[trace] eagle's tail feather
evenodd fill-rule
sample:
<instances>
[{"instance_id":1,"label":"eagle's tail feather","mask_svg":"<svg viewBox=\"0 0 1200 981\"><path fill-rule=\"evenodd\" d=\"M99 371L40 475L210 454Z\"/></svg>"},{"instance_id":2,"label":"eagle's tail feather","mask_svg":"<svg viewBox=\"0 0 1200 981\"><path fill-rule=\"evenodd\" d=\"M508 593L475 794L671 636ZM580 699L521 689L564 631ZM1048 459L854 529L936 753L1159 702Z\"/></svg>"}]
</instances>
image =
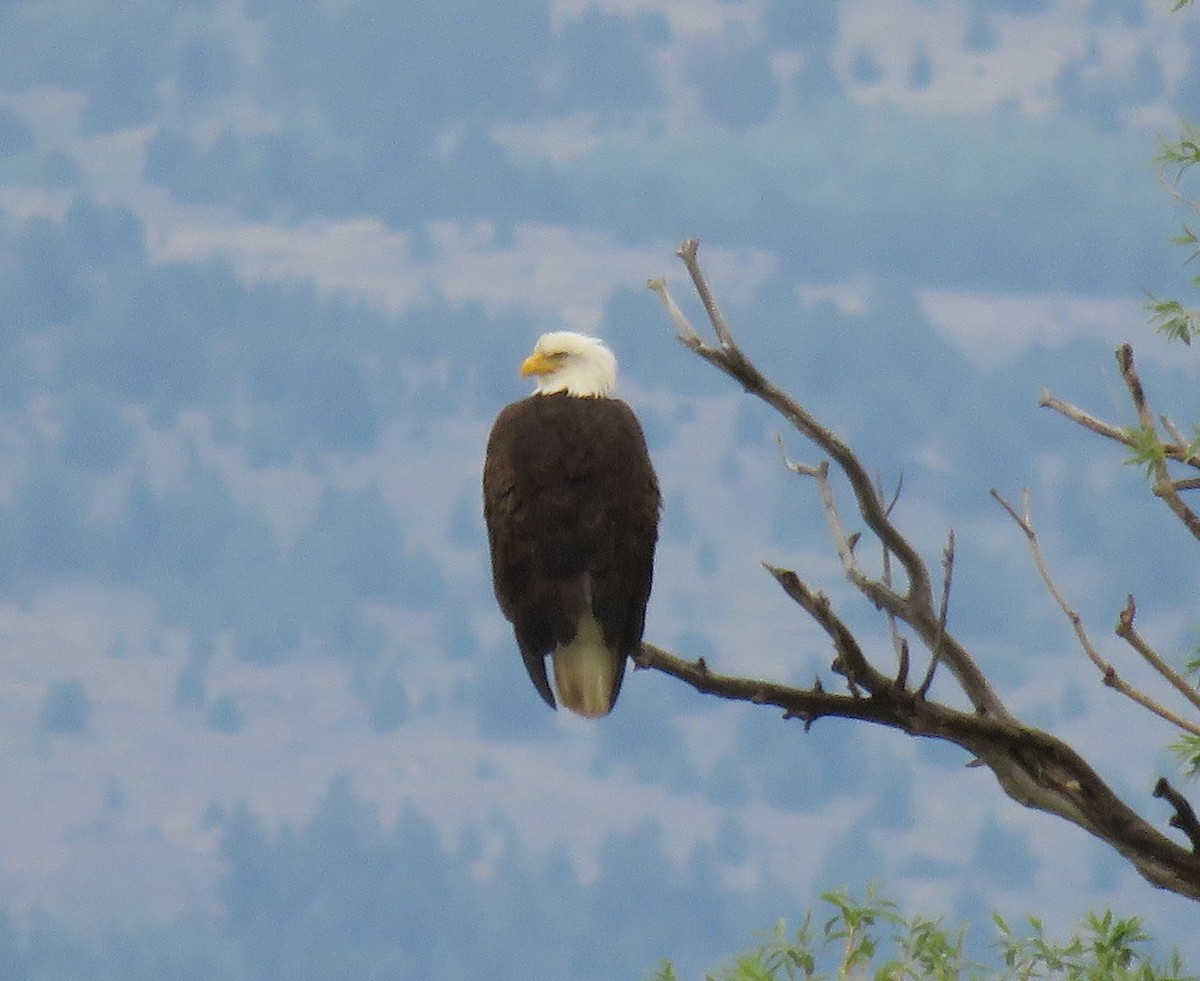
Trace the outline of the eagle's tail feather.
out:
<instances>
[{"instance_id":1,"label":"eagle's tail feather","mask_svg":"<svg viewBox=\"0 0 1200 981\"><path fill-rule=\"evenodd\" d=\"M614 705L624 671L624 655L613 651L606 645L600 625L592 615L586 613L580 620L575 637L567 644L556 647L552 654L555 684L561 704L577 714L590 718L597 718L608 714Z\"/></svg>"}]
</instances>

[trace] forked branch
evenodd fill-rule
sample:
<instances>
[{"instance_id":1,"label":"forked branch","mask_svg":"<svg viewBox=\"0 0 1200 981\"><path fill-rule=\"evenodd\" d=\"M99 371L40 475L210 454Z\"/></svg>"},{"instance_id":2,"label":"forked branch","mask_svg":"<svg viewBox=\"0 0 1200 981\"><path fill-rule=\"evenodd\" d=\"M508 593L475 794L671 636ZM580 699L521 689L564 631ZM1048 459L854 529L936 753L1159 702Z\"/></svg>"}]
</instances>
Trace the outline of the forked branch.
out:
<instances>
[{"instance_id":1,"label":"forked branch","mask_svg":"<svg viewBox=\"0 0 1200 981\"><path fill-rule=\"evenodd\" d=\"M939 601L935 601L930 568L893 519L892 507L853 450L801 404L769 380L740 348L699 265L697 240L687 240L678 250L711 324L715 343L708 343L676 303L662 278L647 283L660 298L681 342L772 408L828 460L812 465L785 462L791 471L815 481L833 542L847 579L888 618L890 643L900 662L894 677L876 667L872 655L822 594L791 570L764 564L768 572L829 638L833 667L846 681L847 693L827 692L819 681L809 689L716 673L702 660L688 661L646 642L636 662L680 679L704 694L781 708L786 717L802 719L806 727L825 715L859 720L958 745L991 770L1005 792L1019 803L1065 818L1113 846L1152 884L1200 901L1200 824L1184 798L1168 786L1160 791L1176 811L1170 823L1189 836L1188 848L1161 833L1114 793L1083 757L1058 738L1021 722L1010 713L947 622L954 556L952 535L943 554L943 578ZM862 567L857 533L846 533L830 477L830 462L849 482L857 512L883 551L882 571L877 576ZM946 665L969 705L962 709L930 698L930 687L938 664ZM919 638L930 658L920 684L915 691L908 686L911 656L908 643L900 634L901 623ZM1047 396L1042 401L1106 437L1125 442L1128 434ZM1002 501L1036 547L1031 521ZM891 559L895 557L907 581L903 591L893 585ZM1090 647L1107 683L1117 673ZM1140 651L1130 612L1126 641ZM1084 640L1082 624L1064 600L1061 604ZM1163 450L1171 459L1187 459L1181 448Z\"/></svg>"},{"instance_id":2,"label":"forked branch","mask_svg":"<svg viewBox=\"0 0 1200 981\"><path fill-rule=\"evenodd\" d=\"M892 521L889 504L880 497L865 467L846 444L790 395L770 382L740 349L713 296L698 260L698 240L686 240L678 251L703 302L718 342L715 346L707 344L672 297L663 279L651 279L647 285L659 296L676 327L678 341L741 384L750 393L768 404L816 447L829 456L851 485L859 514L883 547L898 559L908 579L908 590L901 594L890 583L863 573L850 545L852 539L841 532L831 489L823 473L815 469L826 513L834 532L834 541L850 581L879 608L910 625L930 651L937 650L977 712L1007 718L1006 708L969 653L945 628L934 598L929 569L917 551Z\"/></svg>"},{"instance_id":3,"label":"forked branch","mask_svg":"<svg viewBox=\"0 0 1200 981\"><path fill-rule=\"evenodd\" d=\"M1200 737L1200 726L1169 708L1123 679L1113 664L1103 657L1091 639L1080 615L1069 602L1053 577L1042 551L1031 518L1027 491L1023 493L1023 505L1021 513L993 488L991 494L1010 515L1026 536L1035 566L1050 595L1069 622L1082 649L1101 674L1103 683L1184 732ZM1200 698L1192 687L1159 656L1137 633L1134 627L1134 601L1131 595L1119 618L1115 633L1134 647L1157 672L1185 695L1195 706L1200 706Z\"/></svg>"},{"instance_id":4,"label":"forked branch","mask_svg":"<svg viewBox=\"0 0 1200 981\"><path fill-rule=\"evenodd\" d=\"M1039 403L1091 431L1126 446L1133 453L1129 461L1143 465L1151 478L1153 493L1164 501L1172 512L1196 539L1200 541L1200 517L1183 500L1179 493L1200 487L1196 479L1174 480L1170 472L1169 461L1200 470L1200 458L1178 428L1165 415L1156 420L1149 407L1144 388L1136 369L1131 345L1122 344L1115 351L1117 363L1138 420L1138 426L1122 428L1102 421L1060 398L1044 392ZM1163 439L1158 430L1159 422L1169 438Z\"/></svg>"}]
</instances>

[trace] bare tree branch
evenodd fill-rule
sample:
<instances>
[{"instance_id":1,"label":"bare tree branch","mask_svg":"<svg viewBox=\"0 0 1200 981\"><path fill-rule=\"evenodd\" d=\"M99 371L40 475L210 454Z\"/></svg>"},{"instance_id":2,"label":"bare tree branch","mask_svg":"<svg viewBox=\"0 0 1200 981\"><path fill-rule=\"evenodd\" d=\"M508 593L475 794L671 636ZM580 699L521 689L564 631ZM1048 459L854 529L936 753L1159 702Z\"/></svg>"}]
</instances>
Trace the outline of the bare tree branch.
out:
<instances>
[{"instance_id":1,"label":"bare tree branch","mask_svg":"<svg viewBox=\"0 0 1200 981\"><path fill-rule=\"evenodd\" d=\"M1135 626L1136 605L1133 596L1129 594L1126 605L1119 616L1115 633L1137 651L1155 670L1190 702L1195 708L1200 709L1200 692L1182 675L1165 662L1159 654L1150 647L1140 635ZM1200 735L1200 727L1186 726L1190 731Z\"/></svg>"},{"instance_id":2,"label":"bare tree branch","mask_svg":"<svg viewBox=\"0 0 1200 981\"><path fill-rule=\"evenodd\" d=\"M1078 752L1057 738L1020 721L1010 713L948 623L955 543L951 533L944 551L941 601L935 605L929 566L893 521L892 507L853 451L801 404L770 382L738 346L699 265L697 240L687 240L678 251L707 313L717 344L708 344L675 302L663 279L650 280L683 344L770 406L828 459L812 466L783 459L789 470L815 480L832 539L847 579L886 616L899 667L894 679L878 669L848 624L834 611L827 596L791 570L764 563L766 570L832 641L834 670L846 678L847 694L827 692L818 680L808 689L716 673L702 660L690 662L644 642L636 663L678 678L701 692L723 698L775 706L808 726L825 715L859 720L958 745L994 774L1005 793L1021 804L1062 817L1110 844L1152 884L1200 901L1200 825L1187 802L1164 781L1156 789L1176 810L1170 823L1189 837L1190 849L1162 834L1116 795ZM1188 732L1200 729L1124 683L1091 642L1077 612L1072 609L1049 574L1029 516L1028 495L1022 512L992 491L1025 534L1043 580L1076 631L1076 635L1106 683ZM858 513L883 550L880 577L865 571L856 551L858 534L845 532L830 476L831 463L850 483ZM1047 394L1041 402L1097 433L1131 447L1137 442L1129 432L1109 425ZM970 705L960 709L927 697L936 666L945 663ZM910 654L899 625L910 628L931 653L923 683L914 691L907 688ZM1155 655L1134 630L1132 605L1120 636L1153 665ZM1175 442L1162 445L1165 457L1194 464L1176 429L1162 423ZM895 556L908 581L903 593L893 585L891 556ZM1146 405L1134 372L1130 357L1128 382L1135 404ZM1160 671L1177 689L1186 680Z\"/></svg>"},{"instance_id":3,"label":"bare tree branch","mask_svg":"<svg viewBox=\"0 0 1200 981\"><path fill-rule=\"evenodd\" d=\"M690 342L685 338L680 338L698 354L715 365L781 414L799 431L832 457L851 483L861 512L869 527L900 560L909 578L909 596L925 600L931 593L928 572L912 545L897 531L887 518L886 509L875 493L868 475L850 449L810 413L764 377L736 345L708 287L697 259L698 240L687 240L678 251L708 311L721 347L715 348L705 344L698 336Z\"/></svg>"},{"instance_id":4,"label":"bare tree branch","mask_svg":"<svg viewBox=\"0 0 1200 981\"><path fill-rule=\"evenodd\" d=\"M1044 390L1039 399L1039 406L1052 409L1072 421L1102 436L1132 448L1133 443L1126 430L1103 421Z\"/></svg>"},{"instance_id":5,"label":"bare tree branch","mask_svg":"<svg viewBox=\"0 0 1200 981\"><path fill-rule=\"evenodd\" d=\"M1123 344L1117 350L1117 361L1144 432L1157 440L1157 430L1154 418L1149 409L1142 384L1133 363L1133 353L1131 345ZM1182 500L1172 485L1165 455L1153 461L1154 483L1154 493L1161 497L1194 537L1200 540L1200 518Z\"/></svg>"},{"instance_id":6,"label":"bare tree branch","mask_svg":"<svg viewBox=\"0 0 1200 981\"><path fill-rule=\"evenodd\" d=\"M804 690L768 681L722 675L711 670L703 660L688 661L645 641L636 660L637 667L656 670L681 680L702 693L726 699L780 708L786 718L801 719L807 727L821 717L837 717L873 723L913 735L955 743L991 770L1007 794L1018 803L1065 818L1114 846L1151 884L1200 901L1200 857L1162 834L1119 799L1086 761L1065 743L1035 728L1014 721L953 709L893 686L869 697L824 692L819 686Z\"/></svg>"},{"instance_id":7,"label":"bare tree branch","mask_svg":"<svg viewBox=\"0 0 1200 981\"><path fill-rule=\"evenodd\" d=\"M1081 409L1047 392L1043 392L1039 399L1039 406L1052 409L1070 420L1099 435L1124 445L1130 449L1137 449L1138 441L1129 430L1100 420ZM1200 456L1188 451L1189 443L1180 431L1164 415L1160 418L1174 442L1160 444L1165 457L1200 470Z\"/></svg>"},{"instance_id":8,"label":"bare tree branch","mask_svg":"<svg viewBox=\"0 0 1200 981\"><path fill-rule=\"evenodd\" d=\"M1021 514L993 488L991 494L1006 510L1026 535L1034 563L1050 594L1070 623L1081 647L1101 674L1103 683L1164 720L1185 731L1200 736L1200 726L1183 717L1125 681L1110 662L1103 658L1088 634L1080 615L1071 605L1054 580L1043 554L1030 517L1028 491L1023 491L1023 510ZM1131 616L1129 628L1133 629ZM1119 625L1117 633L1122 634Z\"/></svg>"},{"instance_id":9,"label":"bare tree branch","mask_svg":"<svg viewBox=\"0 0 1200 981\"><path fill-rule=\"evenodd\" d=\"M763 563L764 568L772 575L788 595L800 605L826 632L833 641L837 656L833 663L833 669L845 677L852 693L857 696L860 683L873 696L891 687L891 680L876 670L864 655L854 635L846 625L833 611L825 594L812 591L793 571L776 567Z\"/></svg>"},{"instance_id":10,"label":"bare tree branch","mask_svg":"<svg viewBox=\"0 0 1200 981\"><path fill-rule=\"evenodd\" d=\"M662 279L651 280L649 284L663 302L676 325L679 339L691 350L720 369L774 409L799 432L830 457L851 484L860 515L885 548L897 557L908 579L908 591L903 594L860 571L848 536L834 533L849 580L879 608L891 612L910 626L931 650L938 641L939 617L933 599L930 572L914 547L894 525L865 468L848 446L796 401L768 380L739 348L708 287L697 257L698 241L687 240L678 251L708 311L720 346L707 345L690 324L683 330L673 311L678 309ZM951 634L943 634L941 656L978 712L1009 717L1001 700L965 648Z\"/></svg>"},{"instance_id":11,"label":"bare tree branch","mask_svg":"<svg viewBox=\"0 0 1200 981\"><path fill-rule=\"evenodd\" d=\"M940 657L941 646L945 635L945 628L948 616L950 593L953 575L954 553L955 542L953 530L948 533L947 544L943 553L944 576L941 603L939 614L939 629L932 649L927 672L916 693L921 697L926 697L933 680Z\"/></svg>"},{"instance_id":12,"label":"bare tree branch","mask_svg":"<svg viewBox=\"0 0 1200 981\"><path fill-rule=\"evenodd\" d=\"M1174 442L1170 448L1178 450L1178 455L1167 454L1179 462L1200 470L1200 456L1189 452L1190 443L1178 427L1166 414L1159 415L1159 420Z\"/></svg>"},{"instance_id":13,"label":"bare tree branch","mask_svg":"<svg viewBox=\"0 0 1200 981\"><path fill-rule=\"evenodd\" d=\"M690 239L685 241L677 251L677 255L683 260L707 313L721 347L728 352L737 350L732 334L719 309L709 286L700 269L697 258L699 239Z\"/></svg>"},{"instance_id":14,"label":"bare tree branch","mask_svg":"<svg viewBox=\"0 0 1200 981\"><path fill-rule=\"evenodd\" d=\"M907 685L910 662L908 642L900 633L899 622L894 613L885 610L885 616L892 645L897 657L897 671L896 682L902 689ZM891 555L886 547L881 547L882 581L887 588L892 589L891 562ZM899 498L903 485L903 476L901 475L897 482L896 488L885 512L889 518ZM883 493L882 480L877 475L876 482L878 492L882 499Z\"/></svg>"},{"instance_id":15,"label":"bare tree branch","mask_svg":"<svg viewBox=\"0 0 1200 981\"><path fill-rule=\"evenodd\" d=\"M1053 409L1072 421L1104 437L1120 443L1134 451L1135 459L1145 463L1152 478L1152 492L1164 501L1193 537L1200 541L1200 518L1179 496L1180 491L1200 488L1200 479L1173 480L1168 467L1169 460L1200 470L1200 460L1177 427L1165 416L1158 417L1171 440L1165 441L1160 437L1154 416L1149 408L1144 389L1134 365L1132 346L1123 343L1116 350L1116 360L1140 423L1137 428L1121 428L1097 419L1080 409L1044 391L1038 404Z\"/></svg>"},{"instance_id":16,"label":"bare tree branch","mask_svg":"<svg viewBox=\"0 0 1200 981\"><path fill-rule=\"evenodd\" d=\"M659 296L676 328L678 340L690 347L693 343L700 343L701 338L685 314L670 295L664 279L660 278L652 278L647 281L648 287Z\"/></svg>"}]
</instances>

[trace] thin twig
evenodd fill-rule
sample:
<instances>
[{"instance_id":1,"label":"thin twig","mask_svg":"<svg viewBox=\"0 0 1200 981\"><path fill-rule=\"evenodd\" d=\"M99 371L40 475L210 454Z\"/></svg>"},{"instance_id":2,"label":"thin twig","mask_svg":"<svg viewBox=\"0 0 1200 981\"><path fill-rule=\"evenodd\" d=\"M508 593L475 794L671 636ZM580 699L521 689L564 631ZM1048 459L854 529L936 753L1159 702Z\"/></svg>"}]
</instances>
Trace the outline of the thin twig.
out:
<instances>
[{"instance_id":1,"label":"thin twig","mask_svg":"<svg viewBox=\"0 0 1200 981\"><path fill-rule=\"evenodd\" d=\"M672 297L664 278L652 278L647 281L647 286L658 295L676 328L678 339L690 346L701 343L700 336L686 315Z\"/></svg>"},{"instance_id":2,"label":"thin twig","mask_svg":"<svg viewBox=\"0 0 1200 981\"><path fill-rule=\"evenodd\" d=\"M858 570L857 560L854 554L855 537L845 533L839 516L829 477L829 461L823 461L815 466L794 461L787 457L783 444L782 436L777 436L777 443L780 449L785 467L794 474L811 477L816 481L832 539L847 574L851 575Z\"/></svg>"},{"instance_id":3,"label":"thin twig","mask_svg":"<svg viewBox=\"0 0 1200 981\"><path fill-rule=\"evenodd\" d=\"M822 592L812 590L794 571L774 566L764 562L763 566L776 580L786 593L802 607L831 638L838 656L833 667L846 678L852 694L859 695L858 684L874 695L890 688L890 680L880 673L869 663L853 633L833 610L826 595Z\"/></svg>"},{"instance_id":4,"label":"thin twig","mask_svg":"<svg viewBox=\"0 0 1200 981\"><path fill-rule=\"evenodd\" d=\"M918 697L925 698L932 683L941 655L941 651L949 609L949 601L952 582L955 550L954 533L951 529L943 555L944 575L939 620L939 627L935 642L932 646L930 659L926 674L917 692Z\"/></svg>"},{"instance_id":5,"label":"thin twig","mask_svg":"<svg viewBox=\"0 0 1200 981\"><path fill-rule=\"evenodd\" d=\"M1134 597L1130 593L1125 607L1119 615L1115 633L1137 651L1149 665L1182 694L1195 708L1200 709L1200 693L1186 678L1164 661L1162 657L1141 637L1135 626L1136 608Z\"/></svg>"},{"instance_id":6,"label":"thin twig","mask_svg":"<svg viewBox=\"0 0 1200 981\"><path fill-rule=\"evenodd\" d=\"M732 333L719 308L709 285L699 266L697 255L700 243L698 239L690 239L683 242L676 254L682 259L692 279L693 283L709 317L721 347L727 351L737 348Z\"/></svg>"},{"instance_id":7,"label":"thin twig","mask_svg":"<svg viewBox=\"0 0 1200 981\"><path fill-rule=\"evenodd\" d=\"M903 690L907 684L909 667L909 653L907 641L900 633L898 619L893 611L887 609L885 616L889 634L898 663L896 679L896 684ZM882 582L887 589L893 589L891 570L891 554L885 545L881 545ZM894 493L886 508L885 513L889 518L900 496L903 480L902 474ZM882 500L883 489L881 476L877 473L876 478L877 492Z\"/></svg>"},{"instance_id":8,"label":"thin twig","mask_svg":"<svg viewBox=\"0 0 1200 981\"><path fill-rule=\"evenodd\" d=\"M1044 390L1039 400L1039 406L1049 408L1059 413L1068 419L1102 436L1128 446L1132 446L1132 441L1124 429L1101 420Z\"/></svg>"},{"instance_id":9,"label":"thin twig","mask_svg":"<svg viewBox=\"0 0 1200 981\"><path fill-rule=\"evenodd\" d=\"M1126 682L1118 673L1113 665L1102 657L1088 635L1081 616L1069 603L1057 585L1047 565L1029 515L1029 494L1027 489L1023 491L1023 513L1019 511L993 488L990 493L1010 515L1026 535L1033 561L1049 593L1070 623L1081 647L1101 674L1103 683L1166 721L1187 732L1200 736L1200 726L1183 717Z\"/></svg>"},{"instance_id":10,"label":"thin twig","mask_svg":"<svg viewBox=\"0 0 1200 981\"><path fill-rule=\"evenodd\" d=\"M830 534L847 575L853 581L864 576L859 566L849 538L844 531L836 503L831 482L829 478L829 461L823 461L812 473L818 487Z\"/></svg>"},{"instance_id":11,"label":"thin twig","mask_svg":"<svg viewBox=\"0 0 1200 981\"><path fill-rule=\"evenodd\" d=\"M1175 444L1174 446L1164 445L1164 449L1169 456L1181 463L1200 470L1200 457L1193 453L1189 452L1190 443L1176 424L1167 415L1161 414L1159 419L1165 430L1169 433Z\"/></svg>"},{"instance_id":12,"label":"thin twig","mask_svg":"<svg viewBox=\"0 0 1200 981\"><path fill-rule=\"evenodd\" d=\"M1072 404L1044 390L1039 399L1039 406L1052 409L1069 420L1099 435L1132 449L1137 449L1138 442L1128 430L1103 421ZM1165 457L1200 470L1200 457L1188 451L1188 442L1179 430L1164 417L1160 417L1175 442L1160 444Z\"/></svg>"}]
</instances>

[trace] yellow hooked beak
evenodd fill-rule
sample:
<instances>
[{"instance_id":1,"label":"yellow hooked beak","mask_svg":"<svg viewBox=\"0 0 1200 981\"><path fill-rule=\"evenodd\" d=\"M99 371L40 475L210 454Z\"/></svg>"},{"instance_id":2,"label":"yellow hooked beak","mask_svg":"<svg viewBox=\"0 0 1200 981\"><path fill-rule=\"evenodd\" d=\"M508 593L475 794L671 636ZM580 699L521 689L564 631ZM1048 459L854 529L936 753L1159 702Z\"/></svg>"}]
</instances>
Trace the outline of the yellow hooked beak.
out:
<instances>
[{"instance_id":1,"label":"yellow hooked beak","mask_svg":"<svg viewBox=\"0 0 1200 981\"><path fill-rule=\"evenodd\" d=\"M547 374L553 371L557 367L559 359L553 355L549 355L539 352L533 352L521 365L520 373L522 377Z\"/></svg>"}]
</instances>

